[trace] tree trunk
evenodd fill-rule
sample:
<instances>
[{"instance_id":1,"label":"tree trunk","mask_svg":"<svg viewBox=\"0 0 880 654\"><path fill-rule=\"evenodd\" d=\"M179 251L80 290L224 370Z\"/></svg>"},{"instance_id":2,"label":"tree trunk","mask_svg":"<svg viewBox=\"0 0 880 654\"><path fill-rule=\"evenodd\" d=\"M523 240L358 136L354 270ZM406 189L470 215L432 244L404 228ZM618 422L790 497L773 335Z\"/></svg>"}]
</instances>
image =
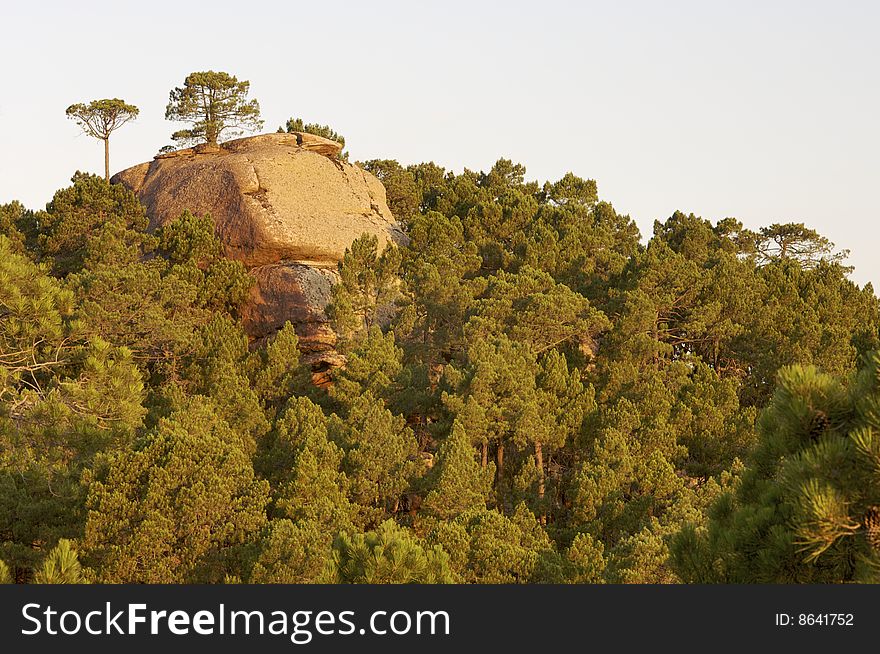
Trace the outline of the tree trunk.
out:
<instances>
[{"instance_id":1,"label":"tree trunk","mask_svg":"<svg viewBox=\"0 0 880 654\"><path fill-rule=\"evenodd\" d=\"M109 182L110 175L109 174L110 167L109 162L109 138L104 138L104 146L105 154L104 158L105 168L105 181Z\"/></svg>"},{"instance_id":2,"label":"tree trunk","mask_svg":"<svg viewBox=\"0 0 880 654\"><path fill-rule=\"evenodd\" d=\"M713 354L714 364L714 369L718 374L719 366L720 344L720 339L716 338L714 341L714 350Z\"/></svg>"},{"instance_id":3,"label":"tree trunk","mask_svg":"<svg viewBox=\"0 0 880 654\"><path fill-rule=\"evenodd\" d=\"M534 445L537 470L538 470L538 488L537 490L539 503L541 507L540 524L545 525L546 523L546 514L543 507L543 502L545 494L545 481L542 445L540 441L536 441Z\"/></svg>"},{"instance_id":4,"label":"tree trunk","mask_svg":"<svg viewBox=\"0 0 880 654\"><path fill-rule=\"evenodd\" d=\"M653 356L654 360L653 361L655 370L660 371L660 363L659 342L660 344L659 327L660 316L659 311L655 313L655 319L653 327L653 334L652 336L654 341L653 348L654 349Z\"/></svg>"},{"instance_id":5,"label":"tree trunk","mask_svg":"<svg viewBox=\"0 0 880 654\"><path fill-rule=\"evenodd\" d=\"M496 454L497 468L496 486L500 486L503 475L504 455L504 446L503 441L499 441Z\"/></svg>"},{"instance_id":6,"label":"tree trunk","mask_svg":"<svg viewBox=\"0 0 880 654\"><path fill-rule=\"evenodd\" d=\"M482 450L481 465L484 470L487 467L488 461L488 443L483 441L482 446Z\"/></svg>"}]
</instances>

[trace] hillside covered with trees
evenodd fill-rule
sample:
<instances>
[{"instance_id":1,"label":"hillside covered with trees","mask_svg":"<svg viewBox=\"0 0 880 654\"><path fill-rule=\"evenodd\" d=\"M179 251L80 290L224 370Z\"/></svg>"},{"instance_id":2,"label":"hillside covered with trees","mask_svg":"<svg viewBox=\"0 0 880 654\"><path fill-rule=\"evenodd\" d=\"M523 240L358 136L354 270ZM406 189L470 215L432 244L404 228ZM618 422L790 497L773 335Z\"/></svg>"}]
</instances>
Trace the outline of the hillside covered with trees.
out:
<instances>
[{"instance_id":1,"label":"hillside covered with trees","mask_svg":"<svg viewBox=\"0 0 880 654\"><path fill-rule=\"evenodd\" d=\"M595 181L568 174L555 182L527 182L525 167L501 158L489 171L453 173L432 163L405 166L388 159L361 163L382 181L408 242L380 251L375 238L361 237L348 248L327 310L347 364L331 370L327 387L315 387L290 324L266 341L251 343L241 328L239 309L251 282L242 264L225 258L210 216L188 214L151 232L144 207L128 189L81 172L40 211L15 202L0 206L0 575L15 582L278 583L548 583L831 582L880 580L880 393L880 305L870 285L860 288L848 279L843 252L803 224L774 224L753 232L733 218L714 223L677 211L644 239L632 220L600 199ZM174 138L215 138L223 130L208 121ZM254 122L259 110L251 103L245 117ZM180 106L195 102L178 88ZM306 127L292 118L288 131Z\"/></svg>"}]
</instances>

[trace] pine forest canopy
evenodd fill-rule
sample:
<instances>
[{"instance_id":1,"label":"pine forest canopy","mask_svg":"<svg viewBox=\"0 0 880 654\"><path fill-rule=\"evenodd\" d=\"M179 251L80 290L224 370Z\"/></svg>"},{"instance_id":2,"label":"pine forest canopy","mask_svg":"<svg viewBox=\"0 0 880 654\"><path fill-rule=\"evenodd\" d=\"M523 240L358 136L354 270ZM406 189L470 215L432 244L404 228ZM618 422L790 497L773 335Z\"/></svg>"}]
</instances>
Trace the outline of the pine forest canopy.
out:
<instances>
[{"instance_id":1,"label":"pine forest canopy","mask_svg":"<svg viewBox=\"0 0 880 654\"><path fill-rule=\"evenodd\" d=\"M714 223L681 211L658 223L644 244L633 221L599 196L596 182L572 174L541 184L526 179L525 167L503 158L487 171L454 173L433 163L409 165L378 159L359 164L380 179L408 240L383 250L375 237L361 236L346 250L327 308L345 364L323 372L331 383L317 388L290 322L269 338L251 342L242 330L241 311L254 279L240 262L227 259L211 218L188 212L153 232L138 198L123 186L80 172L40 211L13 202L0 208L0 581L45 583L708 583L880 581L880 481L878 471L880 303L870 285L860 288L848 279L842 251L800 223L750 231L733 218ZM227 107L241 106L248 87L221 73L193 74L172 102L193 119L192 138L219 138L218 114L198 114L196 99L217 85Z\"/></svg>"}]
</instances>

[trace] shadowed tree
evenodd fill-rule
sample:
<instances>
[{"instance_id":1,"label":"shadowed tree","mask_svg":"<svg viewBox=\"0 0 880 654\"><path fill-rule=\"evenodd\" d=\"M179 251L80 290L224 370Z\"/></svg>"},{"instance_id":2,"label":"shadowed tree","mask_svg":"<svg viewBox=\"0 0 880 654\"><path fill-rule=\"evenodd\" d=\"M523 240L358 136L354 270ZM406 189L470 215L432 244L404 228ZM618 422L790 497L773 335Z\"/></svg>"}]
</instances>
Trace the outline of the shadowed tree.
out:
<instances>
[{"instance_id":1,"label":"shadowed tree","mask_svg":"<svg viewBox=\"0 0 880 654\"><path fill-rule=\"evenodd\" d=\"M331 301L326 310L334 326L344 343L352 341L393 313L395 301L399 294L398 272L400 265L400 252L396 247L388 246L380 253L378 237L364 234L352 242L338 266L340 282L332 287Z\"/></svg>"},{"instance_id":2,"label":"shadowed tree","mask_svg":"<svg viewBox=\"0 0 880 654\"><path fill-rule=\"evenodd\" d=\"M386 190L387 203L395 218L407 227L412 219L418 214L421 201L421 193L412 172L402 166L395 160L376 159L357 163L364 169L376 176L382 183Z\"/></svg>"},{"instance_id":3,"label":"shadowed tree","mask_svg":"<svg viewBox=\"0 0 880 654\"><path fill-rule=\"evenodd\" d=\"M120 98L95 100L87 104L80 103L69 106L66 111L67 116L75 121L83 130L87 134L104 142L105 158L105 180L109 181L109 138L113 131L136 118L139 112L138 107L126 103Z\"/></svg>"},{"instance_id":4,"label":"shadowed tree","mask_svg":"<svg viewBox=\"0 0 880 654\"><path fill-rule=\"evenodd\" d=\"M187 76L182 87L177 87L170 92L165 119L192 123L192 128L172 133L172 140L187 142L205 142L216 145L221 135L236 136L245 131L257 131L263 124L257 99L248 100L249 81L239 81L236 77L224 72L205 71L192 73Z\"/></svg>"}]
</instances>

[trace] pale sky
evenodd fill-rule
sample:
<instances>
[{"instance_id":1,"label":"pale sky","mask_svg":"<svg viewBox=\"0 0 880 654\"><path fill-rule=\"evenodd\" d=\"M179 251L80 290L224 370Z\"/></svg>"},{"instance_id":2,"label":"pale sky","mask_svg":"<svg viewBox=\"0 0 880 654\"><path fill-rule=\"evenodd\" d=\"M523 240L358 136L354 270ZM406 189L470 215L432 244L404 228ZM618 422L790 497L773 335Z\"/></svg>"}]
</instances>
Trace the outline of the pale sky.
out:
<instances>
[{"instance_id":1,"label":"pale sky","mask_svg":"<svg viewBox=\"0 0 880 654\"><path fill-rule=\"evenodd\" d=\"M405 164L432 160L453 170L486 169L502 156L526 165L529 179L557 179L568 171L597 180L601 197L635 219L644 233L678 209L714 220L733 215L752 228L776 222L804 222L850 251L858 283L880 279L880 2L831 1L689 2L481 2L285 1L31 2L0 0L3 34L0 40L0 203L16 199L40 209L77 169L102 173L102 144L80 133L63 112L70 103L117 96L140 107L140 118L113 134L110 167L115 171L150 159L180 125L163 120L169 91L194 70L222 70L251 81L251 95L259 100L269 132L292 116L329 124L344 135L353 159L394 158Z\"/></svg>"}]
</instances>

